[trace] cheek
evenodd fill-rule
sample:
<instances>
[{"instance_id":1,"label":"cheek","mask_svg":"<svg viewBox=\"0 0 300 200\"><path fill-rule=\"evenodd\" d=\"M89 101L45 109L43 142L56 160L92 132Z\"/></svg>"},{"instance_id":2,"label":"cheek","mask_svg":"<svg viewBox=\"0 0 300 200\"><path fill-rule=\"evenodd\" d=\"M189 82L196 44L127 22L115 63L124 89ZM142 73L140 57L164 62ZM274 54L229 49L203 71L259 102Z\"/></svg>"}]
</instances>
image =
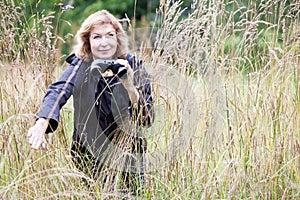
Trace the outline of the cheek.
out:
<instances>
[{"instance_id":1,"label":"cheek","mask_svg":"<svg viewBox=\"0 0 300 200\"><path fill-rule=\"evenodd\" d=\"M93 48L97 47L97 43L94 41L90 41L90 45L92 50Z\"/></svg>"},{"instance_id":2,"label":"cheek","mask_svg":"<svg viewBox=\"0 0 300 200\"><path fill-rule=\"evenodd\" d=\"M115 41L113 44L114 49L117 49L118 45L119 44Z\"/></svg>"}]
</instances>

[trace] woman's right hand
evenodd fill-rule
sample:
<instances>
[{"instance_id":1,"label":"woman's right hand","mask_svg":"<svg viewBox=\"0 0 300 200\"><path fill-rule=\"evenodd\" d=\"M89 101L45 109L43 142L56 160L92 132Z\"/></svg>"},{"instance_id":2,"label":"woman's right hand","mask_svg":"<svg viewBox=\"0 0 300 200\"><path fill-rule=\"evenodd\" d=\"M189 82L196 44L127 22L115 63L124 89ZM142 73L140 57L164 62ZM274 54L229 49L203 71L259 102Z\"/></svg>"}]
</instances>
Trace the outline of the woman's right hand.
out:
<instances>
[{"instance_id":1,"label":"woman's right hand","mask_svg":"<svg viewBox=\"0 0 300 200\"><path fill-rule=\"evenodd\" d=\"M39 118L36 122L35 125L30 128L27 135L29 140L29 143L33 149L37 149L41 148L43 150L48 150L46 143L45 133L47 129L48 125L48 120L43 118Z\"/></svg>"}]
</instances>

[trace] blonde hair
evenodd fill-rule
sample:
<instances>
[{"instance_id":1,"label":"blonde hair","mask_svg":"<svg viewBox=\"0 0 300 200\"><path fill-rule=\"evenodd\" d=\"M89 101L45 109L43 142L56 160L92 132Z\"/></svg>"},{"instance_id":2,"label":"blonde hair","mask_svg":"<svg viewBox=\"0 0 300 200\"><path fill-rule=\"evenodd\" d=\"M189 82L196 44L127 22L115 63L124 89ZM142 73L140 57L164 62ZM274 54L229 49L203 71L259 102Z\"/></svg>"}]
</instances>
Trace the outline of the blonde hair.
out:
<instances>
[{"instance_id":1,"label":"blonde hair","mask_svg":"<svg viewBox=\"0 0 300 200\"><path fill-rule=\"evenodd\" d=\"M90 34L95 25L104 24L111 24L114 28L116 32L117 36L117 50L115 56L117 58L125 58L129 51L128 43L128 39L127 35L123 29L117 18L115 17L110 13L106 10L102 10L92 14L87 18L85 20L82 24L76 35L77 43L75 47L75 53L77 57L81 59L90 60L91 58L91 49L89 40Z\"/></svg>"}]
</instances>

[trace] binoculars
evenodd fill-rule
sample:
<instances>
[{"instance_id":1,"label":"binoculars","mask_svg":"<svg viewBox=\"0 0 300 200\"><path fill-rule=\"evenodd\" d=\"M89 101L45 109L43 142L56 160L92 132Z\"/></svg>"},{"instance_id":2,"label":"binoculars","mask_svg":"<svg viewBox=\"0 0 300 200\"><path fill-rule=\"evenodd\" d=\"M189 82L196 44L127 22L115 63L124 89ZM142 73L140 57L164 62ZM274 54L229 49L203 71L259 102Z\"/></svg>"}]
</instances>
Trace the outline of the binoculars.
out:
<instances>
[{"instance_id":1,"label":"binoculars","mask_svg":"<svg viewBox=\"0 0 300 200\"><path fill-rule=\"evenodd\" d=\"M127 73L127 68L120 64L116 63L116 60L112 60L96 59L96 61L95 59L91 65L91 72L93 76L97 77L102 73L109 69L113 72L114 75L118 75L121 79L121 77L124 78L127 76L123 76Z\"/></svg>"}]
</instances>

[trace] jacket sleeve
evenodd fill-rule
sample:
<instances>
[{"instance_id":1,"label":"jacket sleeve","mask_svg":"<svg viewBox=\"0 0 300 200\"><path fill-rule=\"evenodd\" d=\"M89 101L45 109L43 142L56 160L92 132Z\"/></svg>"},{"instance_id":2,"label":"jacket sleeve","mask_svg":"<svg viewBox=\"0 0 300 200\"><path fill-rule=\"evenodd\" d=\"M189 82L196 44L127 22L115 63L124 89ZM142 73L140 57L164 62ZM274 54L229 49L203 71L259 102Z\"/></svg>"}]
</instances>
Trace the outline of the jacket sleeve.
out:
<instances>
[{"instance_id":1,"label":"jacket sleeve","mask_svg":"<svg viewBox=\"0 0 300 200\"><path fill-rule=\"evenodd\" d=\"M67 69L66 69L58 80L50 85L47 90L46 94L43 99L41 108L37 114L38 118L45 118L49 119L49 125L46 131L46 133L52 132L55 131L58 125L60 113L60 109L61 109L63 105L65 105L68 99L69 99L73 92L73 88L76 76L79 66L80 63L78 58L77 58L73 55L74 56L70 61L70 57L67 58L67 62L72 62L71 63Z\"/></svg>"},{"instance_id":2,"label":"jacket sleeve","mask_svg":"<svg viewBox=\"0 0 300 200\"><path fill-rule=\"evenodd\" d=\"M135 56L131 56L129 55L128 54L127 59L132 67L134 72L134 84L140 95L137 108L133 108L131 105L130 112L133 119L133 120L137 121L139 126L150 127L153 122L154 118L153 101L151 85L150 79L150 75L146 72L145 68L143 68L141 60L137 60Z\"/></svg>"}]
</instances>

